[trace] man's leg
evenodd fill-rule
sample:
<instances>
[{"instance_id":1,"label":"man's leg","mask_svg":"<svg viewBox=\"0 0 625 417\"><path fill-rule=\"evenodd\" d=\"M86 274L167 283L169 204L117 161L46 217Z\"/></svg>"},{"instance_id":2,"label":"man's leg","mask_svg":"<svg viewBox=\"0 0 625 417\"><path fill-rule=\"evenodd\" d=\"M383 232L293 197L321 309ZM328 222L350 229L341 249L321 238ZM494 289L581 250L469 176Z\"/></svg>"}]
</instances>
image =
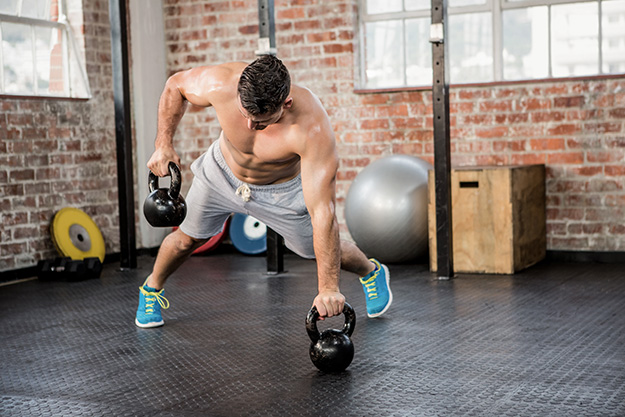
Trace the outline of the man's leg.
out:
<instances>
[{"instance_id":1,"label":"man's leg","mask_svg":"<svg viewBox=\"0 0 625 417\"><path fill-rule=\"evenodd\" d=\"M163 241L154 264L152 273L148 278L147 285L158 290L162 289L168 277L184 263L193 252L196 249L203 245L209 239L201 240L196 239L184 234L179 228L166 237Z\"/></svg>"},{"instance_id":2,"label":"man's leg","mask_svg":"<svg viewBox=\"0 0 625 417\"><path fill-rule=\"evenodd\" d=\"M358 276L363 277L367 275L375 269L375 264L369 260L363 252L354 244L345 240L341 240L341 268L349 272L357 274Z\"/></svg>"},{"instance_id":3,"label":"man's leg","mask_svg":"<svg viewBox=\"0 0 625 417\"><path fill-rule=\"evenodd\" d=\"M341 241L341 266L344 270L354 273L359 276L366 297L367 313L369 317L378 317L385 313L391 305L393 297L390 287L390 276L388 268L374 259L369 260L366 256L357 246L350 242L346 241Z\"/></svg>"},{"instance_id":4,"label":"man's leg","mask_svg":"<svg viewBox=\"0 0 625 417\"><path fill-rule=\"evenodd\" d=\"M164 292L163 288L166 280L177 268L183 264L193 251L202 245L207 240L198 240L185 235L179 228L166 237L163 241L158 253L152 272L140 289L139 305L137 311L135 323L138 327L146 328L157 327L164 324L161 313L161 308L167 309L169 306L167 299L163 296Z\"/></svg>"}]
</instances>

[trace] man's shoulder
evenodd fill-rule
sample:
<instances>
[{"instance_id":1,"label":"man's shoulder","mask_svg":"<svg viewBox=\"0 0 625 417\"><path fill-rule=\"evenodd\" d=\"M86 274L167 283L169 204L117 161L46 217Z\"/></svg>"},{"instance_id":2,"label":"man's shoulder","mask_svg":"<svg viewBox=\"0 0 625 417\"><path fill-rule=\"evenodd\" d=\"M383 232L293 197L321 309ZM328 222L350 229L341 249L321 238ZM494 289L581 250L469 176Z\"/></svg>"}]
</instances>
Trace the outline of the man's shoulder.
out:
<instances>
[{"instance_id":1,"label":"man's shoulder","mask_svg":"<svg viewBox=\"0 0 625 417\"><path fill-rule=\"evenodd\" d=\"M209 76L213 80L223 82L225 81L238 80L239 77L246 65L246 63L242 62L228 62L224 63L215 65L200 67L202 72Z\"/></svg>"}]
</instances>

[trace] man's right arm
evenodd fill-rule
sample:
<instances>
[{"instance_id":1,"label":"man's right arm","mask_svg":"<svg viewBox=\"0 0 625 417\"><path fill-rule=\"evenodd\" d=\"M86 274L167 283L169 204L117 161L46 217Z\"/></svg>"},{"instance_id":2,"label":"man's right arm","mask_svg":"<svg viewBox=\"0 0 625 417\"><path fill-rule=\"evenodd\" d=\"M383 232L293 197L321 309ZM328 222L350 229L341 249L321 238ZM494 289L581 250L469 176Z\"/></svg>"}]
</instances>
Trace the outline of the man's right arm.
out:
<instances>
[{"instance_id":1,"label":"man's right arm","mask_svg":"<svg viewBox=\"0 0 625 417\"><path fill-rule=\"evenodd\" d=\"M222 71L219 67L200 67L179 72L169 77L160 98L158 107L157 136L155 142L155 150L147 165L150 170L158 176L165 176L169 174L168 167L170 160L180 166L180 159L173 146L173 140L175 132L186 110L188 103L198 106L207 107L211 106L211 93L214 89L216 78L220 76Z\"/></svg>"}]
</instances>

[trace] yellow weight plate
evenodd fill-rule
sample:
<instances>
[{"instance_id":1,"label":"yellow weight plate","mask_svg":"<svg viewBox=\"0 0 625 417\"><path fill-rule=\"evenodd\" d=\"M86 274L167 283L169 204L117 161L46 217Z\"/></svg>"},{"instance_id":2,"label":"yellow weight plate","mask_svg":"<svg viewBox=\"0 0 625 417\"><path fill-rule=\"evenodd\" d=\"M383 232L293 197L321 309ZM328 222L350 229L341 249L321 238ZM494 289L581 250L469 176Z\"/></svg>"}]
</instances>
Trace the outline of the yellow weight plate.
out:
<instances>
[{"instance_id":1,"label":"yellow weight plate","mask_svg":"<svg viewBox=\"0 0 625 417\"><path fill-rule=\"evenodd\" d=\"M97 257L104 263L105 249L105 245L103 237L95 222L83 211L76 208L67 207L58 211L53 218L50 228L51 233L54 244L60 255L70 257L74 260L81 260L88 257Z\"/></svg>"}]
</instances>

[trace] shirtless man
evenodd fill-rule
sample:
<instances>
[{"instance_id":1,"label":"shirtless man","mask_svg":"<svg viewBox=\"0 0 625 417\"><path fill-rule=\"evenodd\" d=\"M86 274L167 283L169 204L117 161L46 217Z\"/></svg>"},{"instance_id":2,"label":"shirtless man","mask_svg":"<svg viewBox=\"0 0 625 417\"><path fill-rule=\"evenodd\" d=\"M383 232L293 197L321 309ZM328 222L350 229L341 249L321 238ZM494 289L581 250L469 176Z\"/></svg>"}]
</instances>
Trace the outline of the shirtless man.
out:
<instances>
[{"instance_id":1,"label":"shirtless man","mask_svg":"<svg viewBox=\"0 0 625 417\"><path fill-rule=\"evenodd\" d=\"M317 259L318 292L313 302L322 318L342 314L345 299L339 288L340 268L359 275L365 293L368 317L377 317L384 313L392 302L388 268L375 260L370 260L352 243L340 240L335 211L335 182L338 165L334 134L328 116L317 97L307 89L291 84L288 71L279 59L268 54L248 65L239 62L200 67L177 73L168 79L159 102L158 113L158 130L154 152L147 167L158 176L167 176L169 161L180 165L180 159L173 147L174 133L188 104L214 108L222 130L220 137L191 167L194 174L194 180L186 198L188 210L186 218L179 228L164 239L151 273L141 288L135 324L143 328L163 326L161 308L169 308L169 303L163 296L165 281L196 249L220 231L227 217L233 212L248 214L263 222L282 236L287 247L302 257Z\"/></svg>"}]
</instances>

